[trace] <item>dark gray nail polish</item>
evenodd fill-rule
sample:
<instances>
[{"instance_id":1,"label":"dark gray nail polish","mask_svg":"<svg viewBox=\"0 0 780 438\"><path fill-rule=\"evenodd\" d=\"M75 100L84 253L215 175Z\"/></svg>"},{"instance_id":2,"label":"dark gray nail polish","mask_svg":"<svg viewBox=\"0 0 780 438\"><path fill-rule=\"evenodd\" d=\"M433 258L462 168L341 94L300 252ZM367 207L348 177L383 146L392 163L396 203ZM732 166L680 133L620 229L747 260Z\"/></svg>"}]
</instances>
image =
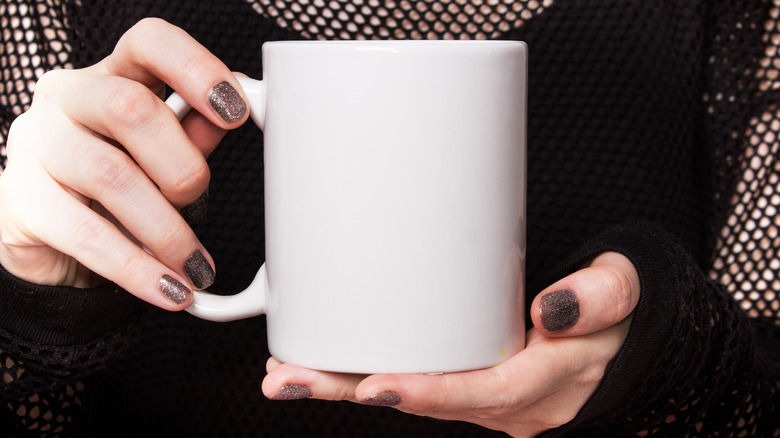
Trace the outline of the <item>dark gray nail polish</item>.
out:
<instances>
[{"instance_id":1,"label":"dark gray nail polish","mask_svg":"<svg viewBox=\"0 0 780 438\"><path fill-rule=\"evenodd\" d=\"M169 299L177 304L183 303L192 293L190 289L174 278L168 275L163 275L158 284L159 290Z\"/></svg>"},{"instance_id":2,"label":"dark gray nail polish","mask_svg":"<svg viewBox=\"0 0 780 438\"><path fill-rule=\"evenodd\" d=\"M230 123L236 122L243 117L247 110L246 104L237 91L227 82L223 81L215 85L209 90L208 97L208 101L214 110L225 122Z\"/></svg>"},{"instance_id":3,"label":"dark gray nail polish","mask_svg":"<svg viewBox=\"0 0 780 438\"><path fill-rule=\"evenodd\" d=\"M208 192L204 192L201 196L190 204L181 209L181 215L189 225L194 225L201 221L206 215L208 211L208 205L209 197Z\"/></svg>"},{"instance_id":4,"label":"dark gray nail polish","mask_svg":"<svg viewBox=\"0 0 780 438\"><path fill-rule=\"evenodd\" d=\"M270 397L271 400L279 400L284 401L304 399L313 397L312 391L308 387L304 385L294 384L285 384L277 393Z\"/></svg>"},{"instance_id":5,"label":"dark gray nail polish","mask_svg":"<svg viewBox=\"0 0 780 438\"><path fill-rule=\"evenodd\" d=\"M365 398L359 401L366 405L373 406L390 407L398 405L402 402L402 398L396 393L392 391L383 391L373 396Z\"/></svg>"},{"instance_id":6,"label":"dark gray nail polish","mask_svg":"<svg viewBox=\"0 0 780 438\"><path fill-rule=\"evenodd\" d=\"M548 293L541 297L540 313L543 327L547 332L554 332L562 330L572 326L577 323L579 316L579 304L576 294L570 289L562 289Z\"/></svg>"},{"instance_id":7,"label":"dark gray nail polish","mask_svg":"<svg viewBox=\"0 0 780 438\"><path fill-rule=\"evenodd\" d=\"M215 278L215 272L209 264L205 257L200 251L196 251L188 258L184 265L184 269L186 273L190 278L197 289L204 289L211 285Z\"/></svg>"}]
</instances>

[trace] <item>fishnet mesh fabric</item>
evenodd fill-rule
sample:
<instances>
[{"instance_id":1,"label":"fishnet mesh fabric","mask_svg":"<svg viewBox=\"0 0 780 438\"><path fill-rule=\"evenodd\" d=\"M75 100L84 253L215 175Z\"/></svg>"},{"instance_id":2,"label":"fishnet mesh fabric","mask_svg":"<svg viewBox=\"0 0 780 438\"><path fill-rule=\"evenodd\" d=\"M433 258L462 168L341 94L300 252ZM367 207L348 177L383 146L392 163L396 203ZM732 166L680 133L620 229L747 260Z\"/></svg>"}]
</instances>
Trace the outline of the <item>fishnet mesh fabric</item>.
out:
<instances>
[{"instance_id":1,"label":"fishnet mesh fabric","mask_svg":"<svg viewBox=\"0 0 780 438\"><path fill-rule=\"evenodd\" d=\"M780 325L780 256L780 166L780 109L773 105L750 119L747 130L742 131L732 130L729 136L742 139L741 155L723 157L733 166L737 167L741 176L734 191L730 196L726 193L721 194L728 202L729 215L718 235L717 250L712 266L711 276L722 282L751 318L761 316L774 319ZM780 88L780 55L778 49L780 42L780 1L775 0L764 25L762 40L765 48L761 57L752 70L744 72L746 81L758 81L758 87L762 93L776 93ZM732 87L707 93L704 97L710 114L716 114L720 102L737 100ZM723 58L712 58L711 63L723 62ZM729 42L720 41L725 50Z\"/></svg>"},{"instance_id":2,"label":"fishnet mesh fabric","mask_svg":"<svg viewBox=\"0 0 780 438\"><path fill-rule=\"evenodd\" d=\"M0 51L0 154L5 166L5 143L11 121L29 107L36 82L47 70L72 67L69 61L69 47L66 29L66 11L59 0L8 0L0 4L0 36L2 44Z\"/></svg>"},{"instance_id":3,"label":"fishnet mesh fabric","mask_svg":"<svg viewBox=\"0 0 780 438\"><path fill-rule=\"evenodd\" d=\"M737 170L738 181L730 181L727 176L716 182L718 199L729 213L718 227L718 236L710 276L725 285L744 311L753 318L766 317L778 325L780 317L780 220L776 212L780 206L780 164L777 160L780 144L780 107L757 108L748 124L727 124L730 137L743 140L737 152L724 152L720 158L727 166ZM479 39L500 37L503 32L521 26L554 5L552 1L405 1L245 0L259 13L274 20L280 27L291 29L308 38L323 39ZM48 69L71 67L69 56L67 8L60 0L8 0L0 5L0 27L3 31L0 55L0 156L5 163L5 141L11 121L29 106L37 79ZM50 389L29 386L37 391L34 396L24 395L7 404L8 411L30 430L45 436L56 436L67 424L81 403L79 396L85 385L72 378L69 382ZM670 389L681 395L677 398L652 402L653 406L642 406L645 417L628 419L639 424L667 424L681 431L694 420L699 434L706 435L717 425L718 412L692 414L705 395L693 393L696 386L717 386L707 381L720 373L704 369L688 387ZM759 81L761 92L770 93L780 89L780 8L777 0L763 24L764 55L755 61L753 68L739 73L745 81ZM713 79L714 86L702 98L714 120L732 102L741 98L733 93L733 77ZM4 383L25 379L26 368L41 352L31 351L25 360L0 351L0 371ZM737 426L745 437L753 435L756 419L763 415L777 415L746 399L746 409ZM720 38L709 66L713 71L728 70L730 49L728 38ZM708 348L741 349L733 340L740 338L727 330L735 325L734 321L718 321L723 328L724 346L706 346L700 351L703 358ZM666 380L675 381L666 372L651 373L664 379L648 384L648 388L663 388ZM670 429L647 428L640 436L667 433ZM653 413L669 412L670 405L680 416L654 418ZM697 320L692 324L702 328L715 326L715 321ZM741 384L749 385L754 379L748 370L739 370L745 376ZM52 361L43 360L41 367L56 366L56 352L50 353ZM91 358L101 347L91 350L82 353ZM737 30L740 17L727 24ZM690 350L673 353L668 357L680 357ZM100 361L84 360L91 367ZM673 370L674 364L658 365ZM646 394L646 399L652 401L654 394Z\"/></svg>"},{"instance_id":4,"label":"fishnet mesh fabric","mask_svg":"<svg viewBox=\"0 0 780 438\"><path fill-rule=\"evenodd\" d=\"M31 432L31 436L54 437L65 431L77 416L82 405L81 396L85 389L82 379L104 365L111 355L124 351L128 346L127 332L118 332L84 345L61 348L42 346L29 342L20 342L12 335L0 330L0 339L2 345L11 346L14 354L0 350L0 373L4 387L3 399L10 400L5 405L12 418L10 422ZM5 425L7 421L0 421L0 426ZM51 384L52 380L63 383ZM7 417L0 414L0 420Z\"/></svg>"},{"instance_id":5,"label":"fishnet mesh fabric","mask_svg":"<svg viewBox=\"0 0 780 438\"><path fill-rule=\"evenodd\" d=\"M497 38L504 32L521 26L536 15L541 13L552 4L554 0L441 0L437 1L379 0L358 0L354 1L334 0L247 0L258 13L274 18L279 26L291 28L307 38L326 39L477 39Z\"/></svg>"}]
</instances>

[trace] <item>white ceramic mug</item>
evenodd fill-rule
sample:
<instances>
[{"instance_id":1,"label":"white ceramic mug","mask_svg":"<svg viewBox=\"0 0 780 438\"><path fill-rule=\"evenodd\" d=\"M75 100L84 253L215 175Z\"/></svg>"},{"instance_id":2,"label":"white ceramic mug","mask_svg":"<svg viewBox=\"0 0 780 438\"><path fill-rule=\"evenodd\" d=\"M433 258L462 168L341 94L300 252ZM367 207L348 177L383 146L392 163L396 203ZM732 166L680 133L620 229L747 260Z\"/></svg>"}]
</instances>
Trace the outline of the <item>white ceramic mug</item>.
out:
<instances>
[{"instance_id":1,"label":"white ceramic mug","mask_svg":"<svg viewBox=\"0 0 780 438\"><path fill-rule=\"evenodd\" d=\"M524 43L505 41L421 41L275 42L263 44L263 81L238 78L249 100L252 119L264 131L266 261L249 288L234 296L219 296L196 291L190 314L221 322L267 313L269 351L280 360L319 370L360 373L447 372L482 368L498 364L523 348L524 340L525 127L527 50ZM168 102L181 117L189 108L176 94Z\"/></svg>"}]
</instances>

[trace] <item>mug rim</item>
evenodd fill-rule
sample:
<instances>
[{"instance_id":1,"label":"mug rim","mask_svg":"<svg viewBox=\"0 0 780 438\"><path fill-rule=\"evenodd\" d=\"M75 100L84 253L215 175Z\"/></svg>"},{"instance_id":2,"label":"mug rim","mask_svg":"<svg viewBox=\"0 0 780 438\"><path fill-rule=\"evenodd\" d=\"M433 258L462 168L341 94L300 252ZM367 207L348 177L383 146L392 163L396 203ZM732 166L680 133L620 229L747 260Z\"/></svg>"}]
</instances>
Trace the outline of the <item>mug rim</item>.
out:
<instances>
[{"instance_id":1,"label":"mug rim","mask_svg":"<svg viewBox=\"0 0 780 438\"><path fill-rule=\"evenodd\" d=\"M321 50L323 47L336 48L345 48L371 50L384 50L418 48L424 48L429 47L433 48L450 47L478 46L483 48L489 46L496 48L501 47L506 47L527 48L527 43L517 40L280 40L278 41L270 41L263 43L262 48L271 47L309 48L316 47Z\"/></svg>"}]
</instances>

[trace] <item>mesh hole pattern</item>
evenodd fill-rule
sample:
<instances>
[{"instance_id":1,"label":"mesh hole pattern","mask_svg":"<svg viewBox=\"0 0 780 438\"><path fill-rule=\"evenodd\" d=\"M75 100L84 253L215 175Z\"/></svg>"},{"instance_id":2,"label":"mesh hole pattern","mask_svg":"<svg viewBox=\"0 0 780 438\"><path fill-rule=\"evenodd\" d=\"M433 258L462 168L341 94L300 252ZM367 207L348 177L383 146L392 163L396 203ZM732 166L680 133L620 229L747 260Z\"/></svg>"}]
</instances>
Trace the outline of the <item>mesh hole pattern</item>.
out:
<instances>
[{"instance_id":1,"label":"mesh hole pattern","mask_svg":"<svg viewBox=\"0 0 780 438\"><path fill-rule=\"evenodd\" d=\"M746 131L731 130L730 137L742 140L739 155L724 157L727 164L736 168L739 176L733 191L724 202L728 203L728 215L717 236L716 251L712 262L711 277L718 280L740 304L741 308L751 317L773 318L780 325L780 260L780 175L780 109L773 105L750 119ZM777 47L780 42L780 1L775 0L764 23L761 38L764 48L762 55L753 69L744 73L745 77L738 80L743 83L754 82L761 93L777 93L780 89L780 54ZM724 107L739 100L731 88L708 93L703 96L709 114L717 116L719 107ZM714 57L710 61L711 66L728 59ZM739 17L737 17L734 26L739 26Z\"/></svg>"},{"instance_id":2,"label":"mesh hole pattern","mask_svg":"<svg viewBox=\"0 0 780 438\"><path fill-rule=\"evenodd\" d=\"M748 316L773 318L775 324L780 323L780 253L780 220L777 213L780 206L780 108L772 106L760 110L749 121L747 128L732 129L728 135L742 142L737 154L722 157L725 163L737 169L739 176L734 189L721 192L729 214L719 231L710 276L725 285ZM504 32L521 26L553 5L553 1L463 0L413 1L401 0L246 0L256 12L274 20L278 26L295 31L306 38L323 39L482 39L498 37ZM0 4L0 156L5 164L5 142L10 122L30 106L36 82L46 70L72 67L69 57L67 10L60 0L6 0ZM80 407L84 384L72 379L54 388L33 386L37 392L8 403L6 407L26 429L38 432L43 436L55 436L71 421L74 410ZM642 424L668 424L681 431L694 420L700 435L714 433L710 424L719 414L716 410L702 413L695 408L705 402L692 386L678 389L679 398L653 402L645 412L646 417L631 419ZM741 80L757 82L763 93L780 92L780 1L776 0L762 28L763 54ZM31 357L44 358L43 367L56 371L68 364L83 362L78 368L86 372L101 360L93 355L102 349L92 346L81 351L81 359L68 352L36 351L32 346L18 346ZM5 384L25 381L29 376L26 359L0 352L0 374ZM720 108L741 98L731 93L733 81L726 81L724 86L704 94L702 98L710 113L717 115ZM743 434L751 435L756 421L768 409L745 400L748 409L738 425ZM724 69L716 63L729 63L728 56L712 58L710 67L715 70ZM709 370L713 374L701 373L699 384L715 387L706 383L719 370ZM640 436L668 433L669 428L650 428ZM681 414L671 417L653 417L655 413L668 412L670 407ZM712 321L696 321L696 327L710 326ZM748 370L739 370L745 373L745 381L752 381ZM664 382L654 382L648 387L662 387ZM741 24L738 17L732 25L735 29ZM738 345L725 345L734 351ZM674 368L674 364L662 364L667 368ZM734 416L725 411L723 417Z\"/></svg>"},{"instance_id":3,"label":"mesh hole pattern","mask_svg":"<svg viewBox=\"0 0 780 438\"><path fill-rule=\"evenodd\" d=\"M503 33L520 26L552 5L553 0L452 0L417 1L401 0L247 0L258 13L273 18L280 27L293 29L306 38L329 39L484 39L499 37Z\"/></svg>"},{"instance_id":4,"label":"mesh hole pattern","mask_svg":"<svg viewBox=\"0 0 780 438\"><path fill-rule=\"evenodd\" d=\"M18 426L36 436L43 438L57 437L67 431L74 418L82 406L80 394L84 392L85 388L81 381L70 384L66 384L54 391L36 394L26 398L7 404L9 411L15 414Z\"/></svg>"},{"instance_id":5,"label":"mesh hole pattern","mask_svg":"<svg viewBox=\"0 0 780 438\"><path fill-rule=\"evenodd\" d=\"M7 0L0 3L0 122L0 155L5 165L5 141L11 121L28 108L32 101L35 84L44 72L56 68L70 68L69 56L70 50L66 29L67 24L65 7L59 0Z\"/></svg>"},{"instance_id":6,"label":"mesh hole pattern","mask_svg":"<svg viewBox=\"0 0 780 438\"><path fill-rule=\"evenodd\" d=\"M3 399L9 400L5 406L12 415L15 429L29 431L33 436L56 437L61 432L66 431L81 411L82 405L81 395L85 389L85 378L104 367L111 358L127 349L135 327L131 327L128 331L121 331L84 345L59 348L53 347L43 347L34 343L16 340L14 336L0 330L0 344L10 347L14 354L0 349L0 374L3 386ZM0 421L0 431L4 423Z\"/></svg>"}]
</instances>

